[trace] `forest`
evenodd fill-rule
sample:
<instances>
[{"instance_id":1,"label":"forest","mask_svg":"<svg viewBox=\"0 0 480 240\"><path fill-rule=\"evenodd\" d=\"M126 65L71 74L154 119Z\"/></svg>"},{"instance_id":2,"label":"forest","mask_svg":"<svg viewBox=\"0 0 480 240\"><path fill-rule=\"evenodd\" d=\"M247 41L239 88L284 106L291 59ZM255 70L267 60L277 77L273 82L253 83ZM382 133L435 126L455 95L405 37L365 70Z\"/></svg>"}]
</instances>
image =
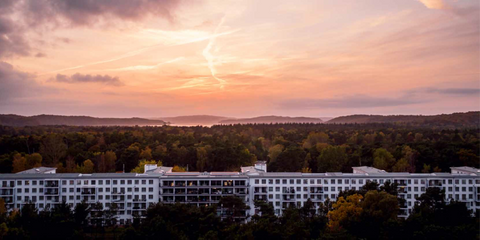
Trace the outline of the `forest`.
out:
<instances>
[{"instance_id":1,"label":"forest","mask_svg":"<svg viewBox=\"0 0 480 240\"><path fill-rule=\"evenodd\" d=\"M40 212L32 205L25 205L22 209L7 213L5 209L5 203L0 198L0 239L172 239L293 239L440 239L479 239L479 218L468 211L464 203L458 202L445 202L444 191L437 188L427 188L426 192L419 197L411 215L406 219L397 217L400 199L396 195L397 186L379 187L375 182L369 182L358 191L342 192L336 202L325 201L317 210L309 199L302 208L291 207L285 210L282 216L278 217L274 214L273 205L267 202L259 201L255 202L256 214L248 217L250 221L242 223L235 220L248 209L241 199L231 196L222 198L218 204L207 207L198 207L194 205L157 203L150 206L144 219L135 215L132 224L124 226L115 225L115 210L113 206L106 210L102 210L101 203L91 205L86 203L77 204L74 209L64 203Z\"/></svg>"},{"instance_id":2,"label":"forest","mask_svg":"<svg viewBox=\"0 0 480 240\"><path fill-rule=\"evenodd\" d=\"M469 166L478 168L480 160L480 134L478 126L456 127L435 124L399 123L371 123L367 124L269 124L217 125L210 127L175 127L171 126L139 127L33 126L22 127L0 126L0 173L13 173L34 167L43 166L57 167L57 172L75 172L90 173L94 172L143 171L143 163L156 163L166 166L175 166L175 171L239 171L240 167L252 165L258 160L268 161L268 172L351 172L351 166L371 166L393 172L427 172L450 171L449 166Z\"/></svg>"}]
</instances>

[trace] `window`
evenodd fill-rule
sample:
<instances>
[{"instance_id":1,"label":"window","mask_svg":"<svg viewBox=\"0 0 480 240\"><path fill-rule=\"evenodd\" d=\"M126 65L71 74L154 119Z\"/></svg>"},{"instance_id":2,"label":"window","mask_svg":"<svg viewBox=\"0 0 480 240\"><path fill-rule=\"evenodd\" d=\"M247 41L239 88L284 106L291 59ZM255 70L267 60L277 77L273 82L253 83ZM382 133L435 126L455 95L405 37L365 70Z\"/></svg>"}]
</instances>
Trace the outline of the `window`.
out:
<instances>
[{"instance_id":1,"label":"window","mask_svg":"<svg viewBox=\"0 0 480 240\"><path fill-rule=\"evenodd\" d=\"M275 187L275 191L279 192L280 191L280 187Z\"/></svg>"},{"instance_id":2,"label":"window","mask_svg":"<svg viewBox=\"0 0 480 240\"><path fill-rule=\"evenodd\" d=\"M259 179L255 179L255 184L259 184Z\"/></svg>"},{"instance_id":3,"label":"window","mask_svg":"<svg viewBox=\"0 0 480 240\"><path fill-rule=\"evenodd\" d=\"M349 184L349 179L346 179L345 182L345 184Z\"/></svg>"},{"instance_id":4,"label":"window","mask_svg":"<svg viewBox=\"0 0 480 240\"><path fill-rule=\"evenodd\" d=\"M103 185L103 180L99 180L98 183L99 185Z\"/></svg>"},{"instance_id":5,"label":"window","mask_svg":"<svg viewBox=\"0 0 480 240\"><path fill-rule=\"evenodd\" d=\"M331 184L335 184L335 179L331 179Z\"/></svg>"},{"instance_id":6,"label":"window","mask_svg":"<svg viewBox=\"0 0 480 240\"><path fill-rule=\"evenodd\" d=\"M146 184L146 180L142 180L142 184Z\"/></svg>"},{"instance_id":7,"label":"window","mask_svg":"<svg viewBox=\"0 0 480 240\"><path fill-rule=\"evenodd\" d=\"M280 180L278 179L276 179L275 182L275 184L280 184Z\"/></svg>"},{"instance_id":8,"label":"window","mask_svg":"<svg viewBox=\"0 0 480 240\"><path fill-rule=\"evenodd\" d=\"M67 183L67 181L66 180L62 180L62 185L66 185ZM35 185L34 183L33 185Z\"/></svg>"},{"instance_id":9,"label":"window","mask_svg":"<svg viewBox=\"0 0 480 240\"><path fill-rule=\"evenodd\" d=\"M290 184L294 184L294 179L290 179L289 183L290 181Z\"/></svg>"},{"instance_id":10,"label":"window","mask_svg":"<svg viewBox=\"0 0 480 240\"><path fill-rule=\"evenodd\" d=\"M343 179L339 179L338 182L338 184L342 184L343 181L341 180Z\"/></svg>"},{"instance_id":11,"label":"window","mask_svg":"<svg viewBox=\"0 0 480 240\"><path fill-rule=\"evenodd\" d=\"M125 180L120 180L120 182L123 186L125 184Z\"/></svg>"},{"instance_id":12,"label":"window","mask_svg":"<svg viewBox=\"0 0 480 240\"><path fill-rule=\"evenodd\" d=\"M287 184L287 180L285 179L283 179L282 182L282 184Z\"/></svg>"},{"instance_id":13,"label":"window","mask_svg":"<svg viewBox=\"0 0 480 240\"><path fill-rule=\"evenodd\" d=\"M301 184L301 179L297 179L296 182L296 184Z\"/></svg>"},{"instance_id":14,"label":"window","mask_svg":"<svg viewBox=\"0 0 480 240\"><path fill-rule=\"evenodd\" d=\"M139 180L135 180L135 184L138 185L139 184Z\"/></svg>"},{"instance_id":15,"label":"window","mask_svg":"<svg viewBox=\"0 0 480 240\"><path fill-rule=\"evenodd\" d=\"M109 185L110 184L110 180L106 180L106 184Z\"/></svg>"},{"instance_id":16,"label":"window","mask_svg":"<svg viewBox=\"0 0 480 240\"><path fill-rule=\"evenodd\" d=\"M74 185L74 180L69 180L69 184L72 185Z\"/></svg>"},{"instance_id":17,"label":"window","mask_svg":"<svg viewBox=\"0 0 480 240\"><path fill-rule=\"evenodd\" d=\"M117 180L113 180L113 184L115 185L119 182Z\"/></svg>"},{"instance_id":18,"label":"window","mask_svg":"<svg viewBox=\"0 0 480 240\"><path fill-rule=\"evenodd\" d=\"M94 185L96 185L96 180L91 180L91 184Z\"/></svg>"},{"instance_id":19,"label":"window","mask_svg":"<svg viewBox=\"0 0 480 240\"><path fill-rule=\"evenodd\" d=\"M266 179L262 179L262 184L266 184Z\"/></svg>"},{"instance_id":20,"label":"window","mask_svg":"<svg viewBox=\"0 0 480 240\"><path fill-rule=\"evenodd\" d=\"M360 179L359 182L359 184L363 184L363 179Z\"/></svg>"},{"instance_id":21,"label":"window","mask_svg":"<svg viewBox=\"0 0 480 240\"><path fill-rule=\"evenodd\" d=\"M153 180L149 180L149 184L154 184L154 181Z\"/></svg>"}]
</instances>

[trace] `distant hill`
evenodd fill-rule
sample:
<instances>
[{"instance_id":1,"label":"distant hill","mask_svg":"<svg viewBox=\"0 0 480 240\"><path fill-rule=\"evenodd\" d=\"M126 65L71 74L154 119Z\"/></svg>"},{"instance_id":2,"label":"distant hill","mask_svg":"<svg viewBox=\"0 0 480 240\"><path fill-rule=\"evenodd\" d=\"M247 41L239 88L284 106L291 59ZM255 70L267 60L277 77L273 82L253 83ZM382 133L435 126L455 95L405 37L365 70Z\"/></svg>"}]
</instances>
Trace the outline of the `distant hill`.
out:
<instances>
[{"instance_id":1,"label":"distant hill","mask_svg":"<svg viewBox=\"0 0 480 240\"><path fill-rule=\"evenodd\" d=\"M140 118L98 118L86 116L72 116L50 115L39 115L30 117L10 114L10 115L0 115L0 125L11 126L27 126L50 125L58 125L81 126L133 126L137 125L141 126L150 125L162 125L166 123L161 120L152 120Z\"/></svg>"},{"instance_id":2,"label":"distant hill","mask_svg":"<svg viewBox=\"0 0 480 240\"><path fill-rule=\"evenodd\" d=\"M480 111L474 111L472 112L460 113L446 114L425 116L421 115L390 115L386 116L380 115L355 115L343 116L332 119L326 123L340 123L338 124L348 123L409 123L440 125L475 125L480 126Z\"/></svg>"},{"instance_id":3,"label":"distant hill","mask_svg":"<svg viewBox=\"0 0 480 240\"><path fill-rule=\"evenodd\" d=\"M298 117L273 116L258 116L260 117L249 118L233 119L229 119L220 121L220 124L255 124L253 123L259 124L280 123L323 123L323 122L320 118Z\"/></svg>"},{"instance_id":4,"label":"distant hill","mask_svg":"<svg viewBox=\"0 0 480 240\"><path fill-rule=\"evenodd\" d=\"M182 116L172 117L156 118L175 125L211 125L218 124L221 120L232 119L230 118L221 116L203 115L193 115L189 116Z\"/></svg>"}]
</instances>

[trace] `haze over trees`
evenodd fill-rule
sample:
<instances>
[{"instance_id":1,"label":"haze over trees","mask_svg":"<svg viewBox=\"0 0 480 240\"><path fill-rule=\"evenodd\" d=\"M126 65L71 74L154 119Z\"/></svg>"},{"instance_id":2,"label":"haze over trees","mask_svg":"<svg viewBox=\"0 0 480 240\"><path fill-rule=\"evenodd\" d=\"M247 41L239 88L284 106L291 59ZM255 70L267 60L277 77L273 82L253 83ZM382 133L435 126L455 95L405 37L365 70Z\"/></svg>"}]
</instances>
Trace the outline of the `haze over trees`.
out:
<instances>
[{"instance_id":1,"label":"haze over trees","mask_svg":"<svg viewBox=\"0 0 480 240\"><path fill-rule=\"evenodd\" d=\"M0 172L7 173L21 171L38 165L57 167L59 172L95 172L136 171L142 171L144 163L160 163L164 166L178 166L177 170L202 171L239 171L240 167L252 165L258 160L267 161L269 171L316 172L351 172L351 167L363 165L375 167L394 172L422 172L449 171L450 166L465 166L478 167L480 160L480 134L477 126L457 128L433 124L377 123L373 124L269 124L227 125L208 127L97 127L53 126L11 127L0 126Z\"/></svg>"}]
</instances>

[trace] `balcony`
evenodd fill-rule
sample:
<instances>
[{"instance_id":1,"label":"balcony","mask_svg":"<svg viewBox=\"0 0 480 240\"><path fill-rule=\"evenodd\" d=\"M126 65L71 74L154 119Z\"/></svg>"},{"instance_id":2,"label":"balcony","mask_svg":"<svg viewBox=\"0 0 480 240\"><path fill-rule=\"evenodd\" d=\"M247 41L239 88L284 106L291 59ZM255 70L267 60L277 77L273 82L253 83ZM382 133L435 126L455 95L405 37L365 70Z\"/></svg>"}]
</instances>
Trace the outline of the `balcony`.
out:
<instances>
[{"instance_id":1,"label":"balcony","mask_svg":"<svg viewBox=\"0 0 480 240\"><path fill-rule=\"evenodd\" d=\"M14 188L15 186L15 184L3 184L2 183L1 188Z\"/></svg>"},{"instance_id":2,"label":"balcony","mask_svg":"<svg viewBox=\"0 0 480 240\"><path fill-rule=\"evenodd\" d=\"M441 187L442 185L443 184L439 181L429 181L428 184L428 186L433 187Z\"/></svg>"},{"instance_id":3,"label":"balcony","mask_svg":"<svg viewBox=\"0 0 480 240\"><path fill-rule=\"evenodd\" d=\"M45 187L50 188L58 188L59 186L59 184L57 183L46 183Z\"/></svg>"},{"instance_id":4,"label":"balcony","mask_svg":"<svg viewBox=\"0 0 480 240\"><path fill-rule=\"evenodd\" d=\"M115 195L123 195L126 193L123 191L114 191L110 194Z\"/></svg>"},{"instance_id":5,"label":"balcony","mask_svg":"<svg viewBox=\"0 0 480 240\"><path fill-rule=\"evenodd\" d=\"M95 195L95 191L81 191L81 195Z\"/></svg>"},{"instance_id":6,"label":"balcony","mask_svg":"<svg viewBox=\"0 0 480 240\"><path fill-rule=\"evenodd\" d=\"M59 193L59 191L57 190L52 190L48 189L45 191L45 195L58 195Z\"/></svg>"},{"instance_id":7,"label":"balcony","mask_svg":"<svg viewBox=\"0 0 480 240\"><path fill-rule=\"evenodd\" d=\"M0 191L0 196L13 196L14 194L14 193L13 189L3 189L1 190Z\"/></svg>"}]
</instances>

